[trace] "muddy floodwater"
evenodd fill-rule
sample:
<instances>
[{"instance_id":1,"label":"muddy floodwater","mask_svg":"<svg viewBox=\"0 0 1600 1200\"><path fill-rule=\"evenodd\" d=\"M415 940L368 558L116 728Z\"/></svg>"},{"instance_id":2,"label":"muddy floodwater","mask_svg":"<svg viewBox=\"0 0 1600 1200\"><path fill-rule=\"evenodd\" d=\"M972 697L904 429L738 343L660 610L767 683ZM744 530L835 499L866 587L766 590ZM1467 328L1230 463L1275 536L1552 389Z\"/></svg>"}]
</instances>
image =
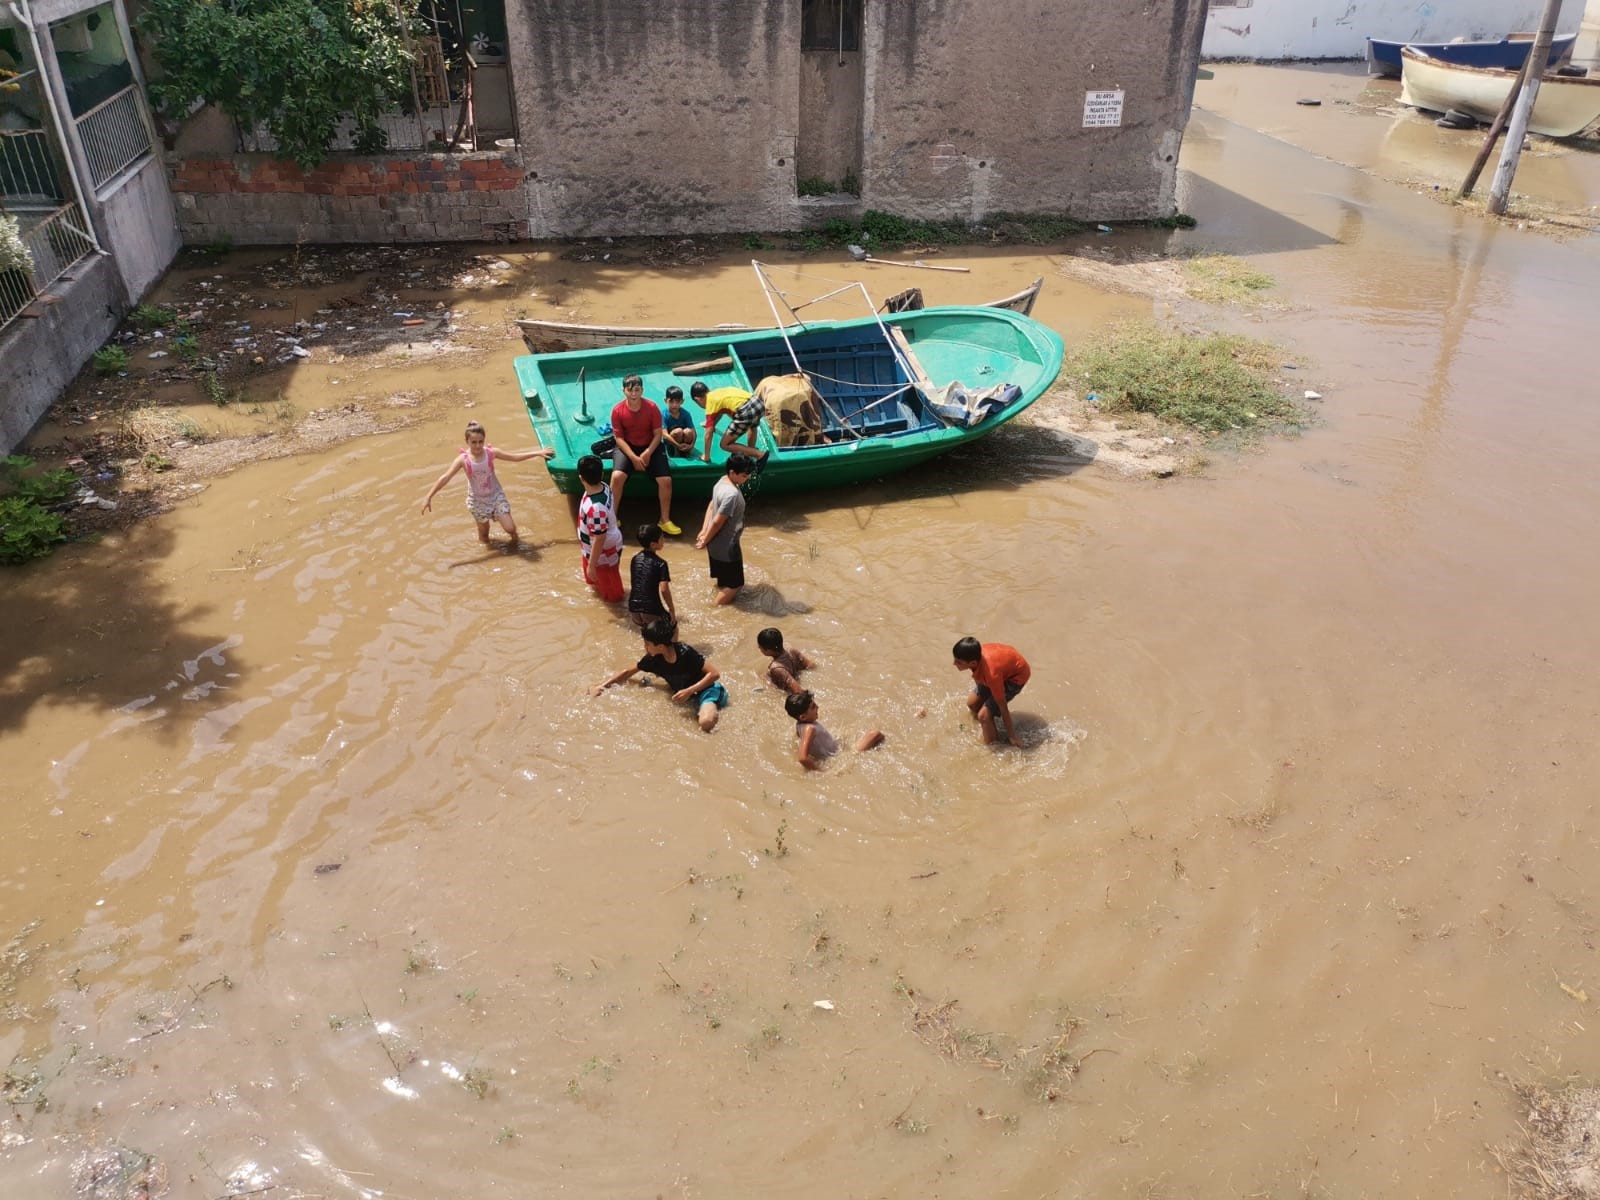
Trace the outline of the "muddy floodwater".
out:
<instances>
[{"instance_id":1,"label":"muddy floodwater","mask_svg":"<svg viewBox=\"0 0 1600 1200\"><path fill-rule=\"evenodd\" d=\"M720 611L687 535L667 547L684 633L720 667L733 699L711 736L652 688L588 689L637 655L637 638L580 585L569 509L534 462L500 469L527 544L519 554L479 553L458 479L424 518L416 510L472 417L508 448L532 442L510 372L515 312L646 323L759 318L759 293L739 256L656 270L509 252L515 284L450 301L499 332L472 354L286 368L284 398L303 412L407 388L436 398L420 424L217 476L171 513L4 577L0 712L6 823L0 847L0 1060L7 1063L0 1188L7 1197L264 1194L273 1197L1402 1197L1504 1194L1491 1155L1524 1118L1508 1083L1600 1077L1600 871L1596 870L1600 624L1600 417L1593 362L1600 242L1493 223L1208 109L1204 83L1185 145L1182 207L1201 222L1170 245L1236 254L1278 280L1270 308L1181 315L1278 341L1292 386L1319 391L1314 427L1166 480L1129 479L1066 452L1037 416L915 474L848 493L750 501L745 601ZM1154 302L1073 283L1057 254L948 252L970 277L811 262L882 293L917 282L933 300L986 300L1046 275L1038 316L1074 340ZM807 678L841 742L875 724L888 744L805 776L776 695L763 687L754 634L772 623L822 664ZM1017 644L1035 671L1018 701L1026 750L981 748L948 647L963 633ZM1116 235L1080 250L1166 247L1168 235Z\"/></svg>"}]
</instances>

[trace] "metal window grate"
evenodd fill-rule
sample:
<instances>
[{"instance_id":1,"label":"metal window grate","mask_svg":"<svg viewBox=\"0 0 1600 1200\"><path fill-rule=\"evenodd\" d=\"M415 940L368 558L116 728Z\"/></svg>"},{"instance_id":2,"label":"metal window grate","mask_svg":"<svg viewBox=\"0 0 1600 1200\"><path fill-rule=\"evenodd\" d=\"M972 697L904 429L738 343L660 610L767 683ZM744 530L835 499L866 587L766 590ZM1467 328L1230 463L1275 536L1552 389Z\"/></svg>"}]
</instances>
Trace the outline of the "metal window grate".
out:
<instances>
[{"instance_id":1,"label":"metal window grate","mask_svg":"<svg viewBox=\"0 0 1600 1200\"><path fill-rule=\"evenodd\" d=\"M0 273L0 330L17 317L37 295L93 250L94 244L85 232L87 224L78 205L74 202L44 214L18 214L22 239L28 248L33 265L32 272L14 271Z\"/></svg>"},{"instance_id":2,"label":"metal window grate","mask_svg":"<svg viewBox=\"0 0 1600 1200\"><path fill-rule=\"evenodd\" d=\"M136 85L127 87L88 111L76 120L79 135L90 164L92 179L96 190L151 150L150 133L141 113Z\"/></svg>"}]
</instances>

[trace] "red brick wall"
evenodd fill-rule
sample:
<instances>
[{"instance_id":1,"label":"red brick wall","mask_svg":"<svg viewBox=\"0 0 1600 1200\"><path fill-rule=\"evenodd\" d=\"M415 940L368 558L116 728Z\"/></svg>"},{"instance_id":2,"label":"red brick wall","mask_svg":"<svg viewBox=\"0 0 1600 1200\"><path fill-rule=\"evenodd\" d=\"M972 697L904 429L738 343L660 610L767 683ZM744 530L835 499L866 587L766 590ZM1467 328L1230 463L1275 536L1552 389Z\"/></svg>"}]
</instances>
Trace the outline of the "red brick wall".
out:
<instances>
[{"instance_id":1,"label":"red brick wall","mask_svg":"<svg viewBox=\"0 0 1600 1200\"><path fill-rule=\"evenodd\" d=\"M186 241L200 244L225 238L237 244L279 244L298 241L359 242L457 240L526 237L527 227L522 160L515 151L465 155L426 154L335 157L307 171L292 162L265 155L178 158L170 155L167 166Z\"/></svg>"}]
</instances>

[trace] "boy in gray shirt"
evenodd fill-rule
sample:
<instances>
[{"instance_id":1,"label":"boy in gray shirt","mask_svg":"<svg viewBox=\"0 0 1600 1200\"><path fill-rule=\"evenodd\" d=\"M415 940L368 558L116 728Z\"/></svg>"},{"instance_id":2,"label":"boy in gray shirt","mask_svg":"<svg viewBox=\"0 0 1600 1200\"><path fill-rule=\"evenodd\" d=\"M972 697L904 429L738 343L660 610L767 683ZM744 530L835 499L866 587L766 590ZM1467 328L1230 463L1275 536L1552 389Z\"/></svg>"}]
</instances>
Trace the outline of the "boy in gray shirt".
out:
<instances>
[{"instance_id":1,"label":"boy in gray shirt","mask_svg":"<svg viewBox=\"0 0 1600 1200\"><path fill-rule=\"evenodd\" d=\"M709 572L717 587L715 601L717 605L732 604L745 582L740 542L745 520L745 499L740 489L749 479L754 469L753 460L742 454L733 454L728 458L726 475L716 483L706 511L703 527L695 542L695 547L708 552Z\"/></svg>"}]
</instances>

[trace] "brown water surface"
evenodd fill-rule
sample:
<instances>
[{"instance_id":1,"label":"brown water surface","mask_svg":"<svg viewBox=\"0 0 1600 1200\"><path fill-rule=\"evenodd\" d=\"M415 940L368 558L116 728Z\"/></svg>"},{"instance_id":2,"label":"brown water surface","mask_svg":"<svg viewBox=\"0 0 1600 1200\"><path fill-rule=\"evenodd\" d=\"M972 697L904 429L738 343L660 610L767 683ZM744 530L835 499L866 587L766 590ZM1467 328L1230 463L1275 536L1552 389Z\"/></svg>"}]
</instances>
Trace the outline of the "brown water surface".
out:
<instances>
[{"instance_id":1,"label":"brown water surface","mask_svg":"<svg viewBox=\"0 0 1600 1200\"><path fill-rule=\"evenodd\" d=\"M1573 384L1592 324L1596 248L1500 228L1204 113L1186 145L1183 207L1202 221L1179 245L1242 254L1277 278L1288 305L1229 324L1273 339L1324 400L1312 431L1166 482L1129 482L1075 462L1026 425L910 476L846 495L751 501L746 601L718 612L691 547L669 548L685 634L722 668L733 702L710 737L655 689L587 690L637 654L636 638L580 586L568 509L533 463L502 469L527 545L519 554L479 553L457 483L425 518L416 506L472 415L504 446L529 441L510 375L510 333L470 368L417 363L396 386L461 389L464 399L431 425L234 472L164 519L7 576L0 722L10 830L0 850L2 1057L13 1061L0 1171L8 1196L67 1196L86 1149L124 1147L166 1163L174 1197L277 1187L282 1196L1421 1196L1500 1192L1484 1147L1512 1136L1519 1114L1501 1075L1554 1081L1599 1074L1595 768L1600 585L1594 389ZM566 278L564 308L592 320L756 319L746 266L634 272L513 254L534 291ZM771 622L812 655L823 718L841 737L880 725L887 746L805 777L776 696L762 688L754 633ZM1023 752L979 747L947 650L967 632L1016 644L1032 661ZM965 257L971 277L874 272L875 293L918 282L936 299L973 300L1014 290L1053 260L1010 253ZM1149 306L1053 279L1036 314L1073 337ZM337 397L324 372L295 373L287 397L306 410ZM522 295L488 307L545 311Z\"/></svg>"}]
</instances>

